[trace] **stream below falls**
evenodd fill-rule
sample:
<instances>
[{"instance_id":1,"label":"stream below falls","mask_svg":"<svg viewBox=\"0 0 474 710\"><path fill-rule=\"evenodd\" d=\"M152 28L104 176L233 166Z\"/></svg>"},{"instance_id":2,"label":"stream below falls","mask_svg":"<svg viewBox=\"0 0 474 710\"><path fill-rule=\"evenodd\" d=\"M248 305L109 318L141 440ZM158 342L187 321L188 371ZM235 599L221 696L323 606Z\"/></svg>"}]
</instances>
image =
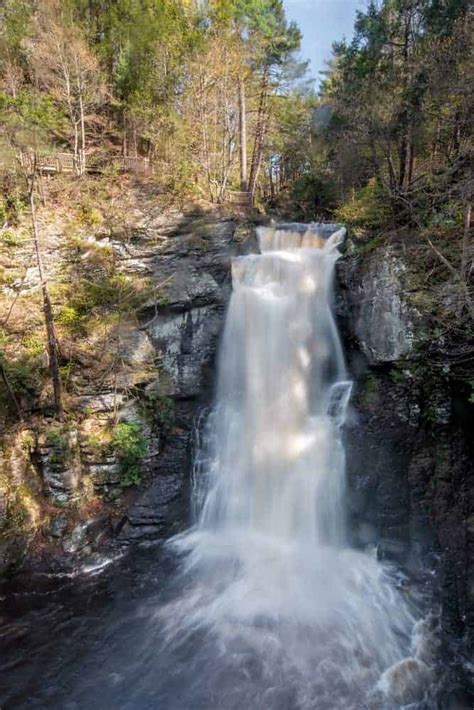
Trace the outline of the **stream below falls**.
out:
<instances>
[{"instance_id":1,"label":"stream below falls","mask_svg":"<svg viewBox=\"0 0 474 710\"><path fill-rule=\"evenodd\" d=\"M374 551L351 549L345 518L345 456L341 433L350 401L351 383L331 308L333 273L344 231L297 225L284 228L260 228L260 254L236 258L232 267L233 289L220 350L216 402L202 429L193 478L193 526L164 544L138 550L104 568L73 576L36 578L32 590L5 595L0 623L0 708L168 710L373 710L442 708L434 698L436 641L433 623L421 591L396 568L378 561Z\"/></svg>"}]
</instances>

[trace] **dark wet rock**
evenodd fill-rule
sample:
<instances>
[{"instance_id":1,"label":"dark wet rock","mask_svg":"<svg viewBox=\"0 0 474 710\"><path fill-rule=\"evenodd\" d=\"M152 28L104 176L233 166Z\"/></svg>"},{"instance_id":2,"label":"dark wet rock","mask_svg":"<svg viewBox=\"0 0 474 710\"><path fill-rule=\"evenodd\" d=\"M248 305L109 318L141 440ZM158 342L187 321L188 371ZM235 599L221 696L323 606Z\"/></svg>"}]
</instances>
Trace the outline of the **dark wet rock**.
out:
<instances>
[{"instance_id":1,"label":"dark wet rock","mask_svg":"<svg viewBox=\"0 0 474 710\"><path fill-rule=\"evenodd\" d=\"M163 474L156 479L147 494L146 500L141 500L129 510L126 522L119 533L119 539L128 542L144 539L150 539L154 540L165 537L178 530L183 521L183 514L185 510L185 502L183 498L183 478L177 475L169 475Z\"/></svg>"},{"instance_id":2,"label":"dark wet rock","mask_svg":"<svg viewBox=\"0 0 474 710\"><path fill-rule=\"evenodd\" d=\"M83 551L89 553L90 549L88 547L90 543L97 543L98 538L102 537L110 530L110 523L107 516L101 516L87 520L82 521L75 526L69 535L63 537L62 545L64 550L67 554L74 555Z\"/></svg>"},{"instance_id":3,"label":"dark wet rock","mask_svg":"<svg viewBox=\"0 0 474 710\"><path fill-rule=\"evenodd\" d=\"M88 527L88 522L82 522L75 526L70 535L64 538L63 543L63 548L66 553L72 554L76 553L85 547L88 542L88 537L87 533Z\"/></svg>"},{"instance_id":4,"label":"dark wet rock","mask_svg":"<svg viewBox=\"0 0 474 710\"><path fill-rule=\"evenodd\" d=\"M66 506L73 501L79 482L79 472L73 454L73 450L77 442L76 437L77 432L68 432L68 439L60 443L50 443L46 441L40 442L37 451L37 462L41 472L45 487L46 493L56 505Z\"/></svg>"},{"instance_id":5,"label":"dark wet rock","mask_svg":"<svg viewBox=\"0 0 474 710\"><path fill-rule=\"evenodd\" d=\"M351 407L345 432L348 486L348 505L355 543L363 546L377 541L378 556L393 559L410 569L412 574L435 571L441 604L443 629L450 639L465 637L473 627L474 601L474 556L470 513L473 509L472 440L466 402L462 403L442 367L432 370L426 349L426 327L422 312L413 307L413 294L410 290L410 266L399 250L380 247L362 258L353 249L339 262L337 273L337 313L344 338L349 366L355 381Z\"/></svg>"},{"instance_id":6,"label":"dark wet rock","mask_svg":"<svg viewBox=\"0 0 474 710\"><path fill-rule=\"evenodd\" d=\"M189 493L190 473L192 465L192 444L196 417L202 406L201 402L194 400L186 400L176 402L174 426L167 436L166 445L162 454L155 462L155 476L146 490L127 511L126 520L118 533L118 539L127 542L164 538L179 530L189 522Z\"/></svg>"},{"instance_id":7,"label":"dark wet rock","mask_svg":"<svg viewBox=\"0 0 474 710\"><path fill-rule=\"evenodd\" d=\"M55 515L51 517L49 526L48 530L48 534L52 537L57 538L61 538L66 530L68 523L67 517L63 515Z\"/></svg>"},{"instance_id":8,"label":"dark wet rock","mask_svg":"<svg viewBox=\"0 0 474 710\"><path fill-rule=\"evenodd\" d=\"M213 392L216 350L231 289L230 267L232 257L255 248L253 227L236 224L233 220L213 213L190 217L177 213L166 219L155 218L134 233L128 241L111 240L112 247L121 260L122 268L140 272L143 262L143 272L151 273L153 296L144 303L139 311L140 323L121 339L122 357L128 364L128 380L145 387L156 399L156 405L148 408L148 416L151 426L146 433L152 451L145 466L147 476L138 491L134 491L117 533L119 541L128 543L164 537L187 522L189 509L189 483L194 422L201 408L209 402ZM97 490L103 490L109 499L120 497L120 474L116 460L94 460L94 452L82 450ZM95 416L113 409L115 392L84 396L81 401L83 408ZM139 420L144 424L140 411L131 412L126 400L118 400L120 416L128 420ZM173 402L171 421L163 421L159 402L164 399Z\"/></svg>"},{"instance_id":9,"label":"dark wet rock","mask_svg":"<svg viewBox=\"0 0 474 710\"><path fill-rule=\"evenodd\" d=\"M147 264L152 270L156 297L149 299L140 310L140 331L146 339L146 349L152 346L156 363L154 376L147 387L158 397L155 414L150 410L151 418L155 417L157 428L161 433L159 451L150 461L149 476L135 500L129 505L117 531L118 540L127 544L163 538L187 524L189 517L189 485L192 462L191 451L196 418L203 407L207 406L213 394L216 351L231 290L231 260L233 256L256 250L255 231L252 225L237 225L232 219L218 218L214 215L202 215L196 219L177 215L174 224L148 225L140 235L140 244L128 244L121 253L124 260L132 254L134 259L141 258L140 249L146 253ZM172 421L162 423L159 407L161 397L173 401ZM106 470L103 462L93 469L95 478ZM151 255L148 240L155 241L155 256Z\"/></svg>"},{"instance_id":10,"label":"dark wet rock","mask_svg":"<svg viewBox=\"0 0 474 710\"><path fill-rule=\"evenodd\" d=\"M208 368L215 355L217 339L222 326L222 309L217 306L203 306L175 314L171 313L157 316L146 326L151 338L161 356L161 375L159 383L160 392L164 395L182 398L199 397L203 389L206 368Z\"/></svg>"},{"instance_id":11,"label":"dark wet rock","mask_svg":"<svg viewBox=\"0 0 474 710\"><path fill-rule=\"evenodd\" d=\"M18 531L16 534L4 539L0 539L0 578L4 575L8 575L20 569L23 562L28 553L31 543L33 539L33 535Z\"/></svg>"},{"instance_id":12,"label":"dark wet rock","mask_svg":"<svg viewBox=\"0 0 474 710\"><path fill-rule=\"evenodd\" d=\"M339 280L342 287L339 295L343 302L342 309L346 316L348 328L356 339L361 350L371 364L377 364L396 361L412 354L416 338L420 338L420 315L406 297L406 281L407 267L396 248L392 246L378 249L368 256L347 255L338 265Z\"/></svg>"}]
</instances>

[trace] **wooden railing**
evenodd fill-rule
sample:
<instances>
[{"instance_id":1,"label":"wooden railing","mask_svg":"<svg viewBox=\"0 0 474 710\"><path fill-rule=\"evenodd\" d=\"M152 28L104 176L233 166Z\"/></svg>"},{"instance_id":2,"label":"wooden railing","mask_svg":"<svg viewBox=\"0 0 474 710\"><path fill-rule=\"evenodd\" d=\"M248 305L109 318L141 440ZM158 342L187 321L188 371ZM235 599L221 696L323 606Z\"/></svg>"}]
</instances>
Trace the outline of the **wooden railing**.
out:
<instances>
[{"instance_id":1,"label":"wooden railing","mask_svg":"<svg viewBox=\"0 0 474 710\"><path fill-rule=\"evenodd\" d=\"M134 157L130 156L125 156L122 160L124 170L137 173L143 174L149 172L150 166L148 158L139 156Z\"/></svg>"},{"instance_id":2,"label":"wooden railing","mask_svg":"<svg viewBox=\"0 0 474 710\"><path fill-rule=\"evenodd\" d=\"M226 202L241 208L250 208L252 205L252 196L250 192L234 191L227 191L226 196Z\"/></svg>"},{"instance_id":3,"label":"wooden railing","mask_svg":"<svg viewBox=\"0 0 474 710\"><path fill-rule=\"evenodd\" d=\"M32 170L35 164L38 170L44 173L71 172L75 172L75 159L73 153L61 152L50 155L43 155L26 152L21 152L20 157L21 165L28 170Z\"/></svg>"},{"instance_id":4,"label":"wooden railing","mask_svg":"<svg viewBox=\"0 0 474 710\"><path fill-rule=\"evenodd\" d=\"M73 152L60 152L48 155L35 154L31 152L21 152L20 157L21 166L28 170L33 170L34 164L40 172L47 174L60 173L71 173L76 172L76 160ZM126 156L121 159L121 166L123 170L139 174L147 174L150 170L150 162L148 158L139 156L134 157L130 156ZM84 160L84 171L87 172L99 173L103 171L103 165L101 160L90 156L89 158Z\"/></svg>"}]
</instances>

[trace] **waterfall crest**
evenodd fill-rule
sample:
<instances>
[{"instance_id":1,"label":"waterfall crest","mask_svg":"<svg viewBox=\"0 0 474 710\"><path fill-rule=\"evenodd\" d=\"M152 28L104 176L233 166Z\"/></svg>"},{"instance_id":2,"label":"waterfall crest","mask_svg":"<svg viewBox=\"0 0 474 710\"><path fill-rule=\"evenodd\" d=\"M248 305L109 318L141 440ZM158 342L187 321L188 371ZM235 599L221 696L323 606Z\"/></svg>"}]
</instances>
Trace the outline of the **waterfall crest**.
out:
<instances>
[{"instance_id":1,"label":"waterfall crest","mask_svg":"<svg viewBox=\"0 0 474 710\"><path fill-rule=\"evenodd\" d=\"M183 647L197 633L205 636L190 661L199 680L193 684L195 707L309 709L332 710L362 707L395 707L387 673L410 656L410 640L417 616L409 600L397 589L389 569L379 564L372 553L353 550L348 546L344 510L345 464L341 435L352 386L346 370L342 348L331 309L333 274L345 230L329 226L288 225L259 230L260 254L236 258L232 266L233 289L220 354L216 405L207 420L195 475L194 499L197 510L196 526L173 542L183 553L185 572L191 578L187 593L164 610L168 642Z\"/></svg>"}]
</instances>

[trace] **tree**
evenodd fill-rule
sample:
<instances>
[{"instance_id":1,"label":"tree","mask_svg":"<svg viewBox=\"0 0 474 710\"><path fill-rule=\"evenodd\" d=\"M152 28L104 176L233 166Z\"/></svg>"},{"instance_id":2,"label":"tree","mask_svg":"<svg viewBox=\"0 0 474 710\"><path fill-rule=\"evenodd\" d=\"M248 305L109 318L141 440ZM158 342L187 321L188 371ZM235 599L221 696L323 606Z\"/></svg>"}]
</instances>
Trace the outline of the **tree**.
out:
<instances>
[{"instance_id":1,"label":"tree","mask_svg":"<svg viewBox=\"0 0 474 710\"><path fill-rule=\"evenodd\" d=\"M257 113L254 127L253 144L248 188L252 196L254 196L262 163L266 140L270 124L269 97L281 90L285 74L301 41L301 33L295 24L287 22L281 0L267 0L263 3L252 0L242 0L236 4L237 21L246 29L247 45L252 49L249 61L252 73L258 82L258 100ZM241 143L245 140L241 136Z\"/></svg>"},{"instance_id":2,"label":"tree","mask_svg":"<svg viewBox=\"0 0 474 710\"><path fill-rule=\"evenodd\" d=\"M49 0L42 5L40 12L35 15L34 24L34 35L29 44L29 62L40 90L47 91L56 103L62 106L69 119L72 132L72 144L76 173L81 176L86 170L87 123L90 119L90 113L105 95L105 87L97 60L88 47L80 27L74 20L74 16L54 0Z\"/></svg>"},{"instance_id":3,"label":"tree","mask_svg":"<svg viewBox=\"0 0 474 710\"><path fill-rule=\"evenodd\" d=\"M199 174L204 173L207 192L212 201L221 201L236 163L236 151L239 113L236 103L236 85L239 77L240 57L239 49L232 34L211 28L203 46L196 49L189 64L187 80L182 99L182 112L184 124L184 136L187 146L183 145L184 154L195 165L196 177L199 182Z\"/></svg>"},{"instance_id":4,"label":"tree","mask_svg":"<svg viewBox=\"0 0 474 710\"><path fill-rule=\"evenodd\" d=\"M36 161L33 166L33 172L27 177L28 183L28 195L31 219L33 237L36 259L39 275L43 306L43 311L47 340L47 347L50 373L52 382L55 407L56 413L60 420L63 416L62 387L59 366L59 349L54 324L53 314L46 276L44 271L42 251L38 226L35 203L35 194L37 174Z\"/></svg>"},{"instance_id":5,"label":"tree","mask_svg":"<svg viewBox=\"0 0 474 710\"><path fill-rule=\"evenodd\" d=\"M469 49L469 16L466 3L460 0L446 3L435 3L424 0L384 0L379 7L371 2L366 13L358 13L354 41L349 45L342 43L335 46L335 59L323 89L323 100L333 107L333 119L327 134L335 147L352 144L358 156L361 182L367 179L368 171L376 174L380 183L391 197L398 211L403 208L425 171L427 157L438 162L442 152L451 161L462 154L463 139L468 133L468 118L473 105L465 81L469 73L463 65L472 54Z\"/></svg>"},{"instance_id":6,"label":"tree","mask_svg":"<svg viewBox=\"0 0 474 710\"><path fill-rule=\"evenodd\" d=\"M122 127L123 137L123 151L136 154L143 149L151 157L157 148L166 154L170 146L166 144L173 131L178 94L181 89L186 66L186 58L199 40L199 31L195 32L194 21L196 11L186 3L175 0L120 0L110 3L99 0L73 0L79 17L88 29L88 35L90 44L106 69L114 95L113 109Z\"/></svg>"}]
</instances>

